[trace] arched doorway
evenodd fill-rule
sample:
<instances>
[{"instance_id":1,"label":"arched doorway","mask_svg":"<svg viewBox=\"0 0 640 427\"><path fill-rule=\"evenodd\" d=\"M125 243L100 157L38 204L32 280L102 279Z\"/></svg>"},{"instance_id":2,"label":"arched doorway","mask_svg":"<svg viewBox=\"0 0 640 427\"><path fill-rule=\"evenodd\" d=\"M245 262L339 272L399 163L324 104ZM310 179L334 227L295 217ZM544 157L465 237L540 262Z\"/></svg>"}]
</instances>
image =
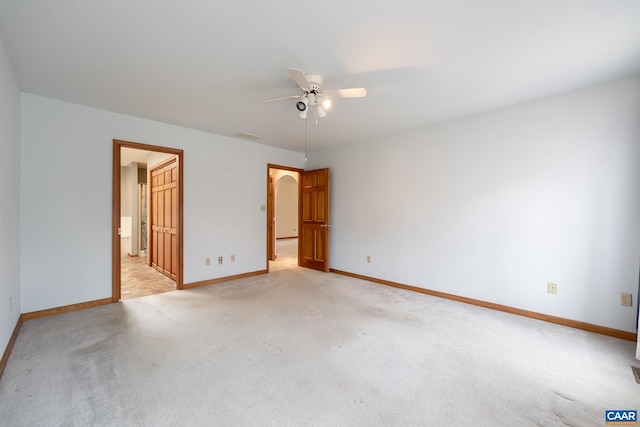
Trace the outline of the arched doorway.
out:
<instances>
[{"instance_id":1,"label":"arched doorway","mask_svg":"<svg viewBox=\"0 0 640 427\"><path fill-rule=\"evenodd\" d=\"M273 165L269 165L268 171L269 175L269 187L268 232L268 269L278 269L294 267L298 265L299 205L300 187L300 172L296 169Z\"/></svg>"}]
</instances>

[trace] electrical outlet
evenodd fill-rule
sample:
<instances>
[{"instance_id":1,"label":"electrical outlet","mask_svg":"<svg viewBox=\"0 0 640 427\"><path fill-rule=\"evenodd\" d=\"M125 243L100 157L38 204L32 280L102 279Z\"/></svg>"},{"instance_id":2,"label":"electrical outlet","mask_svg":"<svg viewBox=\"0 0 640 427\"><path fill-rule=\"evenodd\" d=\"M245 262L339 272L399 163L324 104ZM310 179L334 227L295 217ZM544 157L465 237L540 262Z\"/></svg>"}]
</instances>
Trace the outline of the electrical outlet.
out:
<instances>
[{"instance_id":1,"label":"electrical outlet","mask_svg":"<svg viewBox=\"0 0 640 427\"><path fill-rule=\"evenodd\" d=\"M205 257L205 265L207 265L207 266L211 264L211 258L207 257L206 259Z\"/></svg>"},{"instance_id":2,"label":"electrical outlet","mask_svg":"<svg viewBox=\"0 0 640 427\"><path fill-rule=\"evenodd\" d=\"M368 256L366 257L367 263L371 263L371 256Z\"/></svg>"},{"instance_id":3,"label":"electrical outlet","mask_svg":"<svg viewBox=\"0 0 640 427\"><path fill-rule=\"evenodd\" d=\"M12 297L9 297L9 311L12 312Z\"/></svg>"},{"instance_id":4,"label":"electrical outlet","mask_svg":"<svg viewBox=\"0 0 640 427\"><path fill-rule=\"evenodd\" d=\"M547 292L551 294L557 294L557 289L558 285L557 284L552 282L548 282L548 287Z\"/></svg>"},{"instance_id":5,"label":"electrical outlet","mask_svg":"<svg viewBox=\"0 0 640 427\"><path fill-rule=\"evenodd\" d=\"M632 305L632 294L630 293L620 293L620 304L623 306L627 306L631 307Z\"/></svg>"},{"instance_id":6,"label":"electrical outlet","mask_svg":"<svg viewBox=\"0 0 640 427\"><path fill-rule=\"evenodd\" d=\"M223 258L224 257L220 256L218 258L218 264L223 264Z\"/></svg>"},{"instance_id":7,"label":"electrical outlet","mask_svg":"<svg viewBox=\"0 0 640 427\"><path fill-rule=\"evenodd\" d=\"M230 262L235 262L235 255L233 254L231 255L230 256Z\"/></svg>"}]
</instances>

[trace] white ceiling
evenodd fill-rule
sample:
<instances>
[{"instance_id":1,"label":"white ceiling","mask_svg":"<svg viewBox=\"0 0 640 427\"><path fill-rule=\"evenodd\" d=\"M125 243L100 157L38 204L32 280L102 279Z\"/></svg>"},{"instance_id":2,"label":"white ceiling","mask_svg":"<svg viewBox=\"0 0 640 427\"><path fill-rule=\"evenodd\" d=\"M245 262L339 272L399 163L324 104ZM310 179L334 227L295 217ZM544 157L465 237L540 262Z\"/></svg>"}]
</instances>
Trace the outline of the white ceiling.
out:
<instances>
[{"instance_id":1,"label":"white ceiling","mask_svg":"<svg viewBox=\"0 0 640 427\"><path fill-rule=\"evenodd\" d=\"M288 0L257 1L223 0L112 0L108 1L46 0L0 0L0 33L23 91L34 94L229 136L243 131L263 136L258 142L300 151L304 150L304 122L297 118L294 103L259 105L260 100L298 94L298 88L285 71L291 66L324 77L326 89L364 86L369 91L365 99L338 99L325 120L309 120L309 148L354 141L389 134L597 83L640 71L640 0L376 0L362 1L326 0L317 3Z\"/></svg>"}]
</instances>

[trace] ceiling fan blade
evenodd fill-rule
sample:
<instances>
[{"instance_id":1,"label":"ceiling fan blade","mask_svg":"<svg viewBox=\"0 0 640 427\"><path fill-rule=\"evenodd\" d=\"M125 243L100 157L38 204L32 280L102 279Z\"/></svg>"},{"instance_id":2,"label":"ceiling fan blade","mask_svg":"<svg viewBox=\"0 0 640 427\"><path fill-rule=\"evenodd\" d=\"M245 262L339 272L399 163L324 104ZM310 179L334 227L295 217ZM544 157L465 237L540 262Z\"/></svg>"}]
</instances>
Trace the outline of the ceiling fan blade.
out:
<instances>
[{"instance_id":1,"label":"ceiling fan blade","mask_svg":"<svg viewBox=\"0 0 640 427\"><path fill-rule=\"evenodd\" d=\"M344 89L328 90L324 91L325 95L330 97L351 98L358 98L365 97L367 93L365 88L347 88L349 89Z\"/></svg>"},{"instance_id":2,"label":"ceiling fan blade","mask_svg":"<svg viewBox=\"0 0 640 427\"><path fill-rule=\"evenodd\" d=\"M302 70L297 69L293 68L288 68L288 72L291 77L298 85L302 90L306 92L310 90L310 85L305 75Z\"/></svg>"},{"instance_id":3,"label":"ceiling fan blade","mask_svg":"<svg viewBox=\"0 0 640 427\"><path fill-rule=\"evenodd\" d=\"M266 101L261 101L260 104L269 104L274 103L283 102L295 99L298 99L302 96L296 95L292 95L294 96L289 96L280 98L265 100Z\"/></svg>"}]
</instances>

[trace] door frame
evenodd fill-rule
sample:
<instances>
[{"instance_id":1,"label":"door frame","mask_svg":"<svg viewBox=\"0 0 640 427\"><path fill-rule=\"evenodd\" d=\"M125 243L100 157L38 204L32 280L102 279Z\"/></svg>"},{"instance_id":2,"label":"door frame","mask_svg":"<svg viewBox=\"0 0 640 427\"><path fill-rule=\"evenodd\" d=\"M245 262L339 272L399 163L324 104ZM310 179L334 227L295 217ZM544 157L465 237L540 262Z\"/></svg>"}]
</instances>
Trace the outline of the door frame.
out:
<instances>
[{"instance_id":1,"label":"door frame","mask_svg":"<svg viewBox=\"0 0 640 427\"><path fill-rule=\"evenodd\" d=\"M184 289L183 274L183 267L184 259L183 255L184 243L184 211L183 207L184 201L184 151L180 149L151 145L127 141L113 139L112 187L112 298L112 302L118 302L121 298L121 242L119 230L121 227L120 219L121 215L121 177L120 175L121 147L171 154L176 155L179 169L178 175L178 269L176 283L176 289Z\"/></svg>"},{"instance_id":2,"label":"door frame","mask_svg":"<svg viewBox=\"0 0 640 427\"><path fill-rule=\"evenodd\" d=\"M296 172L299 174L298 185L298 225L297 229L298 247L298 265L300 265L300 234L301 232L300 227L302 211L302 175L304 169L297 168L273 164L268 163L266 173L267 173L266 186L267 203L266 234L266 271L269 272L269 248L271 236L270 235L270 224L271 218L269 218L269 212L274 212L275 206L275 202L269 195L269 173L270 169L277 169L287 171ZM274 182L274 193L276 186L277 182Z\"/></svg>"},{"instance_id":3,"label":"door frame","mask_svg":"<svg viewBox=\"0 0 640 427\"><path fill-rule=\"evenodd\" d=\"M277 256L276 251L276 239L277 239L274 226L275 224L275 213L274 211L276 206L275 193L275 184L272 175L269 174L268 179L268 196L267 209L268 225L267 234L268 238L267 255L269 261L275 261Z\"/></svg>"}]
</instances>

